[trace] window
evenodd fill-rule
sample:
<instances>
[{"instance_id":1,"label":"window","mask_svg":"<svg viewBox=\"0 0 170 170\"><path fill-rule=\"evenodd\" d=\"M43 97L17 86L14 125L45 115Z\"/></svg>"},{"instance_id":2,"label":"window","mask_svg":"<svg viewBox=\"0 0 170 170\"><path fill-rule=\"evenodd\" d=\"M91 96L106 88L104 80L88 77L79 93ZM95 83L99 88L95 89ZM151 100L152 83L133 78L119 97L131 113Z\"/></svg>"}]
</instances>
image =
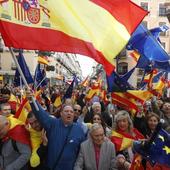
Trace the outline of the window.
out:
<instances>
[{"instance_id":1,"label":"window","mask_svg":"<svg viewBox=\"0 0 170 170\"><path fill-rule=\"evenodd\" d=\"M164 22L159 22L159 26L162 26L167 24ZM166 32L160 32L160 36L165 36L166 34Z\"/></svg>"},{"instance_id":2,"label":"window","mask_svg":"<svg viewBox=\"0 0 170 170\"><path fill-rule=\"evenodd\" d=\"M148 27L148 22L146 21L142 21L142 23L147 29Z\"/></svg>"},{"instance_id":3,"label":"window","mask_svg":"<svg viewBox=\"0 0 170 170\"><path fill-rule=\"evenodd\" d=\"M141 78L137 78L137 88L140 88L141 84L141 80L142 82Z\"/></svg>"},{"instance_id":4,"label":"window","mask_svg":"<svg viewBox=\"0 0 170 170\"><path fill-rule=\"evenodd\" d=\"M161 42L162 47L165 49L166 47L166 43L165 42Z\"/></svg>"},{"instance_id":5,"label":"window","mask_svg":"<svg viewBox=\"0 0 170 170\"><path fill-rule=\"evenodd\" d=\"M143 9L148 11L148 3L145 2L141 2L141 6Z\"/></svg>"},{"instance_id":6,"label":"window","mask_svg":"<svg viewBox=\"0 0 170 170\"><path fill-rule=\"evenodd\" d=\"M166 16L166 8L164 4L159 4L159 16Z\"/></svg>"},{"instance_id":7,"label":"window","mask_svg":"<svg viewBox=\"0 0 170 170\"><path fill-rule=\"evenodd\" d=\"M119 63L118 66L117 70L118 74L123 75L128 72L128 63L122 62L123 63Z\"/></svg>"},{"instance_id":8,"label":"window","mask_svg":"<svg viewBox=\"0 0 170 170\"><path fill-rule=\"evenodd\" d=\"M139 69L138 71L138 75L141 76L144 74L144 70L143 69Z\"/></svg>"}]
</instances>

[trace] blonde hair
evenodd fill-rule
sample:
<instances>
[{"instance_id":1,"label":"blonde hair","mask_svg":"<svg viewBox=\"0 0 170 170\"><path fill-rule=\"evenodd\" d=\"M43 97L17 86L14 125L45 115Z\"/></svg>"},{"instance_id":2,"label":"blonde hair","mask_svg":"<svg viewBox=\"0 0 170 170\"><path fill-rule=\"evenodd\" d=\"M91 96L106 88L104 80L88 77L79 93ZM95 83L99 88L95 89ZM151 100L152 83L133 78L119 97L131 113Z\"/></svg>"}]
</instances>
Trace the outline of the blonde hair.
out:
<instances>
[{"instance_id":1,"label":"blonde hair","mask_svg":"<svg viewBox=\"0 0 170 170\"><path fill-rule=\"evenodd\" d=\"M124 110L119 111L116 115L115 115L113 128L115 131L119 129L118 125L118 121L122 120L123 119L127 118L129 126L128 127L128 132L132 132L133 127L133 123L128 112Z\"/></svg>"}]
</instances>

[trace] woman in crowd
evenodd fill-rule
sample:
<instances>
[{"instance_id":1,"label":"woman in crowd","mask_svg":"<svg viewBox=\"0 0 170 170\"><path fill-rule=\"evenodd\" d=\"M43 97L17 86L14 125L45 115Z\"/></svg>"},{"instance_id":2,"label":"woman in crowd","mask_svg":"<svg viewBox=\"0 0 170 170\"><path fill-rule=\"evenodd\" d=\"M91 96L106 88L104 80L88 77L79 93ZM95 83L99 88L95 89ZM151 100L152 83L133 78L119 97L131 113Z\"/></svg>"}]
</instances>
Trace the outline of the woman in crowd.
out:
<instances>
[{"instance_id":1,"label":"woman in crowd","mask_svg":"<svg viewBox=\"0 0 170 170\"><path fill-rule=\"evenodd\" d=\"M108 137L111 135L111 131L107 126L102 117L100 113L95 113L92 118L92 123L91 121L92 124L95 123L101 124L104 130L105 135Z\"/></svg>"},{"instance_id":2,"label":"woman in crowd","mask_svg":"<svg viewBox=\"0 0 170 170\"><path fill-rule=\"evenodd\" d=\"M145 136L146 138L150 138L152 134L156 128L156 127L158 124L160 120L159 116L158 115L154 113L150 113L147 117L146 119L147 125L147 132Z\"/></svg>"},{"instance_id":3,"label":"woman in crowd","mask_svg":"<svg viewBox=\"0 0 170 170\"><path fill-rule=\"evenodd\" d=\"M116 132L124 137L135 140L143 139L144 137L138 130L133 127L133 124L128 112L124 110L120 111L116 114L114 123L114 128L115 132ZM131 164L131 163L133 159L134 154L131 147L129 147L125 149L120 151L117 150L118 168L118 169L123 170L128 170L130 168ZM117 145L121 143L116 143L116 138L112 137L111 139L114 144ZM118 148L117 146L116 148Z\"/></svg>"}]
</instances>

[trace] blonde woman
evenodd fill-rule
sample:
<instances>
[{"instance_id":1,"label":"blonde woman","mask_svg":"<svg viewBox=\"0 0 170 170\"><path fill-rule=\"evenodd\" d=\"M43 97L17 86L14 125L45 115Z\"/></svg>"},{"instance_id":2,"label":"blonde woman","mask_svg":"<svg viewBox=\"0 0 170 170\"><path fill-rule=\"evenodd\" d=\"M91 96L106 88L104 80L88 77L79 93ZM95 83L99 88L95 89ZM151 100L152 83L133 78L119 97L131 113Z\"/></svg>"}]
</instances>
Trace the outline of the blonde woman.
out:
<instances>
[{"instance_id":1,"label":"blonde woman","mask_svg":"<svg viewBox=\"0 0 170 170\"><path fill-rule=\"evenodd\" d=\"M142 139L144 138L142 134L136 129L133 127L133 123L128 112L124 110L121 110L116 114L114 122L113 130L125 137L131 139L135 140ZM130 147L124 150L119 151L118 148L119 148L118 144L119 145L122 143L117 143L116 139L117 138L113 137L111 139L113 143L115 143L117 150L118 166L120 170L125 170L129 169L134 155L132 151L132 148Z\"/></svg>"}]
</instances>

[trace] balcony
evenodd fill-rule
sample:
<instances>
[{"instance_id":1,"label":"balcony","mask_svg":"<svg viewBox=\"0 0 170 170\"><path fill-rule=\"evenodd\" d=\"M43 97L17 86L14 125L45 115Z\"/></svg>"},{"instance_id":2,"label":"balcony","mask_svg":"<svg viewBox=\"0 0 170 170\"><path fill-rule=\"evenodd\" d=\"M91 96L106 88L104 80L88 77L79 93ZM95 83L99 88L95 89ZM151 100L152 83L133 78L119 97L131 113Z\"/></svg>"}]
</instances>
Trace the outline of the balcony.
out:
<instances>
[{"instance_id":1,"label":"balcony","mask_svg":"<svg viewBox=\"0 0 170 170\"><path fill-rule=\"evenodd\" d=\"M140 69L139 69L137 73L138 76L143 76L144 72L144 70Z\"/></svg>"}]
</instances>

